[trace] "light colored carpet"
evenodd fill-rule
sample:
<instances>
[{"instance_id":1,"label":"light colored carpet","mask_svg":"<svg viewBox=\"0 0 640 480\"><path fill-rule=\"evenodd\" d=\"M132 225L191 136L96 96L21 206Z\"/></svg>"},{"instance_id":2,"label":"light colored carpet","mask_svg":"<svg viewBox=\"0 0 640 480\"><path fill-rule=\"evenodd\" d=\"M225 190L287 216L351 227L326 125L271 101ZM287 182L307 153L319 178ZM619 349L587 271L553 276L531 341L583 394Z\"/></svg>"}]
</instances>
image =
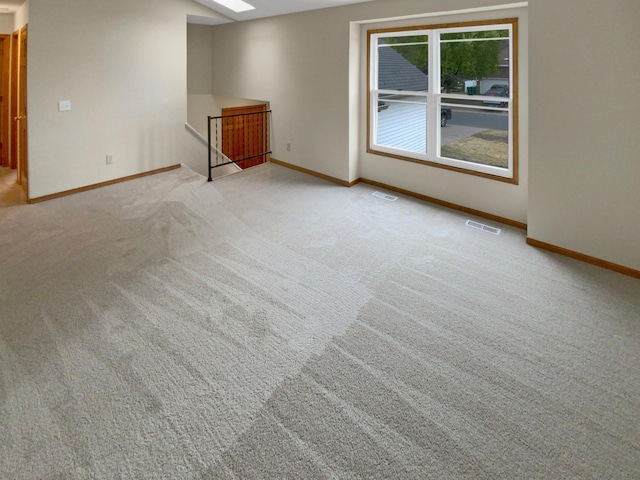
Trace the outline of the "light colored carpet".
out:
<instances>
[{"instance_id":1,"label":"light colored carpet","mask_svg":"<svg viewBox=\"0 0 640 480\"><path fill-rule=\"evenodd\" d=\"M392 202L371 196L375 189L362 184L348 189L270 164L211 182L185 168L38 204L0 210L0 478L295 478L476 479L637 478L640 470L640 281L528 247L523 232L506 226L498 236L464 226L468 216L404 197Z\"/></svg>"}]
</instances>

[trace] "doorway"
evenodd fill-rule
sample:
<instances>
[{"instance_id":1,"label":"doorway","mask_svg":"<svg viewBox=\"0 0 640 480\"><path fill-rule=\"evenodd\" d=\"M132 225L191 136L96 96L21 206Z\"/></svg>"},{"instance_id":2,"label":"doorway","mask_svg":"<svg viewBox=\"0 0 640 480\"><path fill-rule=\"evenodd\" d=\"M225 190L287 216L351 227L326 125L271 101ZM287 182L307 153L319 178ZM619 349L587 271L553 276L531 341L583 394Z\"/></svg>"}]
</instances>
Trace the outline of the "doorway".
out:
<instances>
[{"instance_id":1,"label":"doorway","mask_svg":"<svg viewBox=\"0 0 640 480\"><path fill-rule=\"evenodd\" d=\"M27 25L10 35L0 35L0 190L0 207L27 203L28 176L27 161L26 82L27 61Z\"/></svg>"}]
</instances>

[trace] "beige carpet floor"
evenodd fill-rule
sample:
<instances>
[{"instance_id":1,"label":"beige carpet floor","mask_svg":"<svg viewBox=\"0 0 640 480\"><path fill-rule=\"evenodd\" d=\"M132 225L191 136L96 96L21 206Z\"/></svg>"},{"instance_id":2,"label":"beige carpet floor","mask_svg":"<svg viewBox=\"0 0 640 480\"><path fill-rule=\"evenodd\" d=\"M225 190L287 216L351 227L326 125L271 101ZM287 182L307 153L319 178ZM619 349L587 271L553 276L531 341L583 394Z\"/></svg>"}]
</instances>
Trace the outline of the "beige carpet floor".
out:
<instances>
[{"instance_id":1,"label":"beige carpet floor","mask_svg":"<svg viewBox=\"0 0 640 480\"><path fill-rule=\"evenodd\" d=\"M638 280L526 246L524 232L501 224L499 236L465 226L468 216L402 196L395 201L377 198L371 186L340 187L269 163L210 183L186 168L33 205L0 209L0 479L184 478L347 479L635 479L640 473L640 284Z\"/></svg>"}]
</instances>

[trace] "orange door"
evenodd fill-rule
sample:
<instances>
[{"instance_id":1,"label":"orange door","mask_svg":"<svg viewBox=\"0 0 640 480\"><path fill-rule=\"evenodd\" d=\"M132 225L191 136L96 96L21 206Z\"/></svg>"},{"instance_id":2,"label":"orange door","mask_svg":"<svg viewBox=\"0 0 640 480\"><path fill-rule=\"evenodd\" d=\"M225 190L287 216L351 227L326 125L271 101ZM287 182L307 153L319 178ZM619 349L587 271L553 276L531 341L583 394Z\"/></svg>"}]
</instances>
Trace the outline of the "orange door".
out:
<instances>
[{"instance_id":1,"label":"orange door","mask_svg":"<svg viewBox=\"0 0 640 480\"><path fill-rule=\"evenodd\" d=\"M267 142L267 104L257 105L222 109L222 152L230 159L236 162L239 167L243 169L266 162Z\"/></svg>"}]
</instances>

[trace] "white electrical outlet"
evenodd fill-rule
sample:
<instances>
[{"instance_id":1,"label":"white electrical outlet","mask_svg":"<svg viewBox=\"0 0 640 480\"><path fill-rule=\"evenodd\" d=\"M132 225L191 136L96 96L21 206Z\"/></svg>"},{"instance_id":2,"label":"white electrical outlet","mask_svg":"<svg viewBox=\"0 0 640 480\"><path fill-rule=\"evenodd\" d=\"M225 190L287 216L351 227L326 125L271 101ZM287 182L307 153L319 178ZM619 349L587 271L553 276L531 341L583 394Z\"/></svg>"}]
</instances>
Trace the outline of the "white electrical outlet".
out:
<instances>
[{"instance_id":1,"label":"white electrical outlet","mask_svg":"<svg viewBox=\"0 0 640 480\"><path fill-rule=\"evenodd\" d=\"M58 108L59 112L71 111L71 104L70 100L62 100L64 101L59 101Z\"/></svg>"},{"instance_id":2,"label":"white electrical outlet","mask_svg":"<svg viewBox=\"0 0 640 480\"><path fill-rule=\"evenodd\" d=\"M106 154L106 164L109 165L113 164L113 156L108 154L107 156Z\"/></svg>"},{"instance_id":3,"label":"white electrical outlet","mask_svg":"<svg viewBox=\"0 0 640 480\"><path fill-rule=\"evenodd\" d=\"M286 149L287 151L291 151L291 144L289 143L286 144Z\"/></svg>"}]
</instances>

